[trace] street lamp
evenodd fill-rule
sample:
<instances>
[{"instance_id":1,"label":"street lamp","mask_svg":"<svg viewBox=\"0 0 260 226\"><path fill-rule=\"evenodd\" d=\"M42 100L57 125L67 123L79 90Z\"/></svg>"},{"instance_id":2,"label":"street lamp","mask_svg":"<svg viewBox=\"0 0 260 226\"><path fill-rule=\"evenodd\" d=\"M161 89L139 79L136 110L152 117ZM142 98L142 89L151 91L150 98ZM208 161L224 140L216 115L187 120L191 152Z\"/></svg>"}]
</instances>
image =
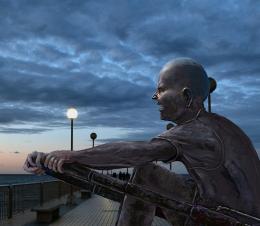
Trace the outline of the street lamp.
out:
<instances>
[{"instance_id":1,"label":"street lamp","mask_svg":"<svg viewBox=\"0 0 260 226\"><path fill-rule=\"evenodd\" d=\"M67 118L71 120L71 151L73 151L73 124L74 118L75 120L78 116L78 113L76 109L74 108L69 108L67 111Z\"/></svg>"},{"instance_id":2,"label":"street lamp","mask_svg":"<svg viewBox=\"0 0 260 226\"><path fill-rule=\"evenodd\" d=\"M210 90L208 97L208 112L212 113L211 112L211 92L212 94L217 87L217 83L216 80L212 79L214 78L209 77L210 88L209 92Z\"/></svg>"},{"instance_id":3,"label":"street lamp","mask_svg":"<svg viewBox=\"0 0 260 226\"><path fill-rule=\"evenodd\" d=\"M94 147L94 142L97 137L97 134L96 133L92 133L91 132L90 137L92 140L92 147Z\"/></svg>"},{"instance_id":4,"label":"street lamp","mask_svg":"<svg viewBox=\"0 0 260 226\"><path fill-rule=\"evenodd\" d=\"M167 131L168 130L174 127L175 126L171 123L168 123L166 126ZM170 162L170 172L172 169L172 162Z\"/></svg>"},{"instance_id":5,"label":"street lamp","mask_svg":"<svg viewBox=\"0 0 260 226\"><path fill-rule=\"evenodd\" d=\"M67 111L66 116L67 114L67 118L71 120L71 151L73 151L73 126L74 118L75 120L78 116L78 113L76 109L74 108L69 108ZM73 188L71 184L70 189L70 193L68 197L68 200L67 201L69 205L73 205L74 203Z\"/></svg>"},{"instance_id":6,"label":"street lamp","mask_svg":"<svg viewBox=\"0 0 260 226\"><path fill-rule=\"evenodd\" d=\"M95 144L95 139L97 138L97 134L94 132L90 134L90 138L92 139L92 148L94 148ZM102 175L103 174L103 170L101 170Z\"/></svg>"}]
</instances>

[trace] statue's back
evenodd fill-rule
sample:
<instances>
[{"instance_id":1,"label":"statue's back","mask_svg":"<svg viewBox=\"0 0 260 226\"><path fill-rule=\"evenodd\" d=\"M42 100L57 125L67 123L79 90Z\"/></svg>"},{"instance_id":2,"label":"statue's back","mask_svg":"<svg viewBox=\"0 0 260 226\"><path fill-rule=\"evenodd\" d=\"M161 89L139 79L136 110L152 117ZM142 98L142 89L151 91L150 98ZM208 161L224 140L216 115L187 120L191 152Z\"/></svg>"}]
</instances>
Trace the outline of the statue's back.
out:
<instances>
[{"instance_id":1,"label":"statue's back","mask_svg":"<svg viewBox=\"0 0 260 226\"><path fill-rule=\"evenodd\" d=\"M231 203L234 205L233 207L237 208L250 214L260 217L260 162L256 151L247 135L237 126L229 120L224 117L220 116L216 114L206 114L209 116L204 118L207 122L206 123L212 126L212 127L220 138L224 149L224 169L221 173L223 176L223 178L227 178L232 184L234 191L230 195L226 197L227 201L229 198ZM227 185L219 183L219 188L220 190Z\"/></svg>"}]
</instances>

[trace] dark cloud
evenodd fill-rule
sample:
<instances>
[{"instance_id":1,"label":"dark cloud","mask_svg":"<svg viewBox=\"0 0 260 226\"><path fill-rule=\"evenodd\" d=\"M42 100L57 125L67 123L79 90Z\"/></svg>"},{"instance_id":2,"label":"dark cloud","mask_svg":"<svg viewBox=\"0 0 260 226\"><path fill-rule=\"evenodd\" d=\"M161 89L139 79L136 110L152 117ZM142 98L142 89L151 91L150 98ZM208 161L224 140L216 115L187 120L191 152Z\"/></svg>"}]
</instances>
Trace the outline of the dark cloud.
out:
<instances>
[{"instance_id":1,"label":"dark cloud","mask_svg":"<svg viewBox=\"0 0 260 226\"><path fill-rule=\"evenodd\" d=\"M0 122L2 124L20 123L31 122L39 122L45 120L49 119L51 114L47 111L43 111L35 109L33 109L29 107L20 107L16 106L14 107L1 107L0 110L1 111Z\"/></svg>"},{"instance_id":2,"label":"dark cloud","mask_svg":"<svg viewBox=\"0 0 260 226\"><path fill-rule=\"evenodd\" d=\"M204 65L209 75L218 80L218 87L213 97L213 110L230 118L240 125L252 138L255 144L260 144L258 135L260 126L259 117L260 58L259 1L248 0L244 1L230 0L224 2L200 0L192 1L149 1L121 1L117 0L101 1L59 1L5 0L0 2L0 99L2 103L0 116L1 132L25 133L42 132L52 128L65 126L64 112L68 106L76 106L80 111L81 117L77 120L78 126L100 126L130 128L134 131L122 139L149 138L164 128L164 123L159 121L157 107L151 102L151 96L156 85L156 76L163 64L172 58L180 56L192 57ZM31 123L34 127L29 129L22 126ZM7 125L13 126L7 129Z\"/></svg>"},{"instance_id":3,"label":"dark cloud","mask_svg":"<svg viewBox=\"0 0 260 226\"><path fill-rule=\"evenodd\" d=\"M76 103L77 106L109 106L113 105L116 107L120 107L120 105L131 106L136 105L143 106L152 93L154 88L151 86L143 86L118 78L113 78L105 77L101 78L90 73L83 74L81 73L68 73L62 77L40 76L17 71L16 73L8 71L1 73L0 81L1 85L0 88L0 99L7 101L17 101L30 103L37 102L45 104L72 105Z\"/></svg>"},{"instance_id":4,"label":"dark cloud","mask_svg":"<svg viewBox=\"0 0 260 226\"><path fill-rule=\"evenodd\" d=\"M146 141L150 140L154 137L155 137L160 134L163 130L166 130L166 125L165 127L161 126L161 127L158 126L157 128L153 128L149 127L146 128L138 131L132 132L127 133L127 135L124 135L119 138L117 137L113 138L113 137L109 139L98 139L98 141L103 143L112 142L129 141L142 141L146 140Z\"/></svg>"},{"instance_id":5,"label":"dark cloud","mask_svg":"<svg viewBox=\"0 0 260 226\"><path fill-rule=\"evenodd\" d=\"M8 128L0 127L0 133L13 134L35 134L44 132L49 131L49 129L37 128L39 129L35 128Z\"/></svg>"}]
</instances>

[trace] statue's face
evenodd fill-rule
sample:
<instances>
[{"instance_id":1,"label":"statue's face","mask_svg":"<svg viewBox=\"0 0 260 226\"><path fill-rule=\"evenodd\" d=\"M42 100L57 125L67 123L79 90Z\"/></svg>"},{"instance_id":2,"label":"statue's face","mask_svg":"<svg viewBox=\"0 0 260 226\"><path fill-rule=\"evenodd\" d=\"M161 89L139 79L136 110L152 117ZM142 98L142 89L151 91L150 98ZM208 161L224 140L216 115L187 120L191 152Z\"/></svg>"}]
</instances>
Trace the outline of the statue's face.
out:
<instances>
[{"instance_id":1,"label":"statue's face","mask_svg":"<svg viewBox=\"0 0 260 226\"><path fill-rule=\"evenodd\" d=\"M182 88L180 84L180 83L176 81L174 74L170 73L166 71L162 70L159 77L158 86L156 91L153 97L153 99L157 101L158 105L160 106L159 110L161 119L164 120L176 122L182 115L185 109L186 103L185 99L182 93L183 86Z\"/></svg>"}]
</instances>

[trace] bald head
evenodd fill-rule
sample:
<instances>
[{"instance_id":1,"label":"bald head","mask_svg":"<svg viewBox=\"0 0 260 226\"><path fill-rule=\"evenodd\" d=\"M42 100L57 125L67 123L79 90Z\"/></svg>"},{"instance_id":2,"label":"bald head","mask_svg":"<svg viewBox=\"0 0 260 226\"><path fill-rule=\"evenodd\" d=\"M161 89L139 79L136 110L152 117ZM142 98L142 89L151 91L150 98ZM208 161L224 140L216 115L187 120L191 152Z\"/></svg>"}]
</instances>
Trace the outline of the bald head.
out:
<instances>
[{"instance_id":1,"label":"bald head","mask_svg":"<svg viewBox=\"0 0 260 226\"><path fill-rule=\"evenodd\" d=\"M209 80L207 75L205 71L201 65L191 59L184 58L181 58L171 61L164 66L160 72L160 76L157 89L154 95L153 94L153 99L157 101L157 104L161 107L159 108L161 119L164 120L172 121L178 124L183 122L193 117L202 109L204 108L203 101L208 97L209 93Z\"/></svg>"},{"instance_id":2,"label":"bald head","mask_svg":"<svg viewBox=\"0 0 260 226\"><path fill-rule=\"evenodd\" d=\"M189 58L179 58L169 62L164 66L160 72L160 80L164 80L165 83L175 89L187 87L191 90L193 98L201 98L203 102L207 97L209 93L209 82L207 74L201 64L200 64L193 60Z\"/></svg>"}]
</instances>

